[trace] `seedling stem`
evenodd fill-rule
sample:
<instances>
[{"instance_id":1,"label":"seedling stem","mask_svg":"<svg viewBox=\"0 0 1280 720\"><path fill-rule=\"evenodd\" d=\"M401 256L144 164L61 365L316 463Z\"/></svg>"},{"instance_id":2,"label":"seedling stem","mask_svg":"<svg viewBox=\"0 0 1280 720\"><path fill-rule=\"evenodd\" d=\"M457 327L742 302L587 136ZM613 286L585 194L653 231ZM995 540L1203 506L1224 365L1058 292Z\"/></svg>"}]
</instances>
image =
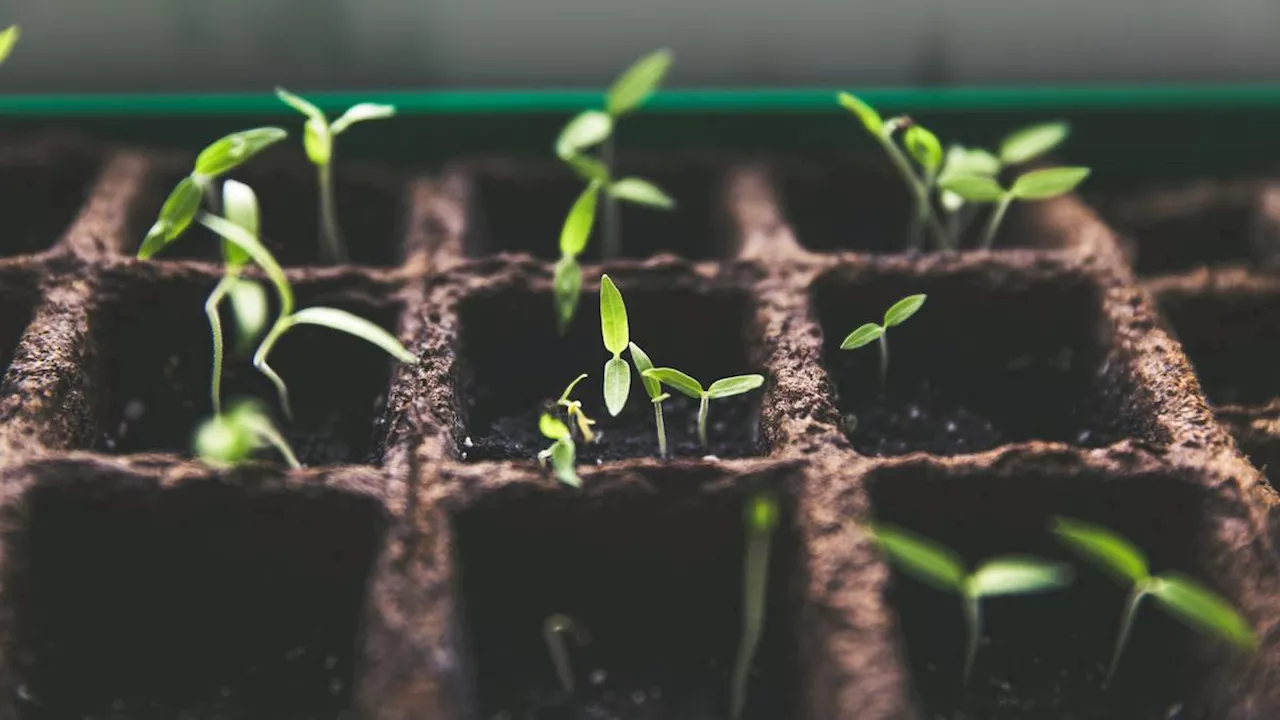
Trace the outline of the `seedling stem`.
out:
<instances>
[{"instance_id":1,"label":"seedling stem","mask_svg":"<svg viewBox=\"0 0 1280 720\"><path fill-rule=\"evenodd\" d=\"M1006 213L1014 198L1011 194L1006 194L999 201L990 216L984 232L980 247L984 250L988 250L992 248L1000 225Z\"/></svg>"},{"instance_id":2,"label":"seedling stem","mask_svg":"<svg viewBox=\"0 0 1280 720\"><path fill-rule=\"evenodd\" d=\"M588 628L574 619L564 614L554 614L545 619L543 628L544 638L560 683L566 694L573 695L576 691L576 683L570 660L570 652L563 636L568 635L581 647L591 642Z\"/></svg>"},{"instance_id":3,"label":"seedling stem","mask_svg":"<svg viewBox=\"0 0 1280 720\"><path fill-rule=\"evenodd\" d=\"M770 550L773 534L778 521L779 510L777 499L767 491L750 498L745 506L746 545L743 570L743 628L738 654L735 661L731 685L731 720L740 720L745 705L749 672L762 634L765 618Z\"/></svg>"},{"instance_id":4,"label":"seedling stem","mask_svg":"<svg viewBox=\"0 0 1280 720\"><path fill-rule=\"evenodd\" d=\"M748 392L761 386L764 381L763 376L754 374L728 377L715 381L704 390L700 383L689 375L673 368L654 368L642 371L642 377L653 379L672 388L689 397L699 400L698 431L701 446L707 448L707 419L709 398L724 398Z\"/></svg>"}]
</instances>

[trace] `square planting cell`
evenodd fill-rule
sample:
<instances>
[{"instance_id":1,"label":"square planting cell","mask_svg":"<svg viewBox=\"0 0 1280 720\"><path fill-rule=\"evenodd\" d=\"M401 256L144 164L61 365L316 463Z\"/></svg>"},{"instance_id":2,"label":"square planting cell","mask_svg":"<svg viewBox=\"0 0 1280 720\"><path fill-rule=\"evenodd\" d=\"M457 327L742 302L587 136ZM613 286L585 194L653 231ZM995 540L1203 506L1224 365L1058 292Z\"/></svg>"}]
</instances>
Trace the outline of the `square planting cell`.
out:
<instances>
[{"instance_id":1,"label":"square planting cell","mask_svg":"<svg viewBox=\"0 0 1280 720\"><path fill-rule=\"evenodd\" d=\"M480 716L544 720L583 717L628 720L671 718L709 720L727 717L732 669L740 642L744 537L742 488L725 484L714 491L694 477L680 477L659 494L607 493L590 498L553 493L533 495L499 492L455 516L456 550ZM751 668L745 718L795 718L798 701L795 595L800 589L799 550L788 504L784 502L782 518L771 542L764 631ZM570 617L589 632L588 644L568 643L577 691L571 698L563 692L543 638L544 621L556 613Z\"/></svg>"},{"instance_id":2,"label":"square planting cell","mask_svg":"<svg viewBox=\"0 0 1280 720\"><path fill-rule=\"evenodd\" d=\"M58 142L35 142L21 145L8 145L0 149L0 217L5 217L5 224L0 236L0 257L41 252L52 247L75 220L94 186L100 169L100 158L97 154L75 146Z\"/></svg>"},{"instance_id":3,"label":"square planting cell","mask_svg":"<svg viewBox=\"0 0 1280 720\"><path fill-rule=\"evenodd\" d=\"M1101 309L1101 292L1088 277L1067 273L1027 282L1005 273L970 269L922 274L890 271L860 275L833 273L815 283L814 303L824 334L824 362L835 385L846 434L859 452L870 455L898 455L918 451L951 455L981 451L1009 443L1040 440L1094 447L1105 446L1129 434L1141 434L1144 423L1124 400L1131 395L1131 379L1116 362L1108 362L1108 326ZM896 300L920 292L929 297L917 314L886 333L890 359L886 383L880 381L881 356L876 342L854 350L840 350L841 341L852 331L866 322L883 322L884 313Z\"/></svg>"},{"instance_id":4,"label":"square planting cell","mask_svg":"<svg viewBox=\"0 0 1280 720\"><path fill-rule=\"evenodd\" d=\"M274 718L285 720L340 718L350 702L357 632L366 584L384 522L378 506L367 498L320 490L288 493L237 488L214 481L193 481L169 490L123 477L84 476L70 483L62 473L56 485L38 487L29 494L29 522L16 538L17 556L6 581L16 597L14 646L20 715L31 720L83 718L224 720L231 718Z\"/></svg>"},{"instance_id":5,"label":"square planting cell","mask_svg":"<svg viewBox=\"0 0 1280 720\"><path fill-rule=\"evenodd\" d=\"M0 273L0 379L4 375L13 359L23 334L30 322L33 314L34 293L30 285L30 279L23 273L8 271Z\"/></svg>"},{"instance_id":6,"label":"square planting cell","mask_svg":"<svg viewBox=\"0 0 1280 720\"><path fill-rule=\"evenodd\" d=\"M558 334L550 291L508 286L467 298L461 305L462 396L465 403L466 427L462 450L468 460L531 459L549 443L538 431L538 419L545 408L552 407L566 385L582 372L589 376L576 386L572 398L582 401L585 414L597 421L598 441L578 444L578 459L584 461L658 456L654 412L633 365L631 394L620 416L610 417L604 407L602 383L604 363L611 357L602 344L597 290L583 290L576 319L566 335ZM704 387L717 378L760 371L749 366L743 342L747 315L746 297L733 291L695 289L686 285L670 286L655 277L654 282L617 280L627 307L631 338L648 354L656 366L672 365L698 379ZM697 434L697 401L675 393L663 405L669 453L678 456L742 457L765 452L759 433L760 390L752 393L710 402L707 449L700 446Z\"/></svg>"},{"instance_id":7,"label":"square planting cell","mask_svg":"<svg viewBox=\"0 0 1280 720\"><path fill-rule=\"evenodd\" d=\"M525 252L542 259L558 259L560 233L567 214L587 183L563 166L537 163L528 165L507 165L487 164L473 169L465 249L469 256L482 256L505 252ZM616 203L622 257L643 258L666 251L695 261L716 257L721 251L726 228L717 199L721 175L713 166L692 164L634 166L623 163L616 176L638 176L656 184L677 202L673 211L626 203ZM602 196L594 228L582 261L598 261L610 216Z\"/></svg>"},{"instance_id":8,"label":"square planting cell","mask_svg":"<svg viewBox=\"0 0 1280 720\"><path fill-rule=\"evenodd\" d=\"M142 275L112 275L108 299L94 333L99 349L96 449L114 453L165 452L189 455L192 435L199 422L213 413L210 392L212 342L203 303L217 278L197 271L169 272L177 266L157 262ZM294 417L291 422L282 416L274 386L251 365L252 347L241 353L235 349L234 321L225 305L221 314L227 348L223 376L223 403L248 395L266 404L303 464L376 462L381 454L384 435L382 425L393 360L386 353L360 339L318 326L296 326L278 343L269 362L288 385ZM343 291L340 280L294 283L298 307L327 305L353 312L394 332L397 309L391 304L377 304L358 290ZM278 313L273 300L270 318Z\"/></svg>"},{"instance_id":9,"label":"square planting cell","mask_svg":"<svg viewBox=\"0 0 1280 720\"><path fill-rule=\"evenodd\" d=\"M1128 588L1066 550L1048 530L1052 517L1061 515L1100 524L1130 539L1146 553L1153 573L1177 570L1205 582L1197 567L1197 553L1207 519L1205 505L1191 479L1174 476L1115 477L1103 470L1075 468L1037 471L1031 463L1015 473L918 463L876 470L868 480L876 520L903 527L958 551L969 569L994 556L1028 554L1072 565L1076 577L1068 588L1041 594L988 598L982 602L984 630L969 684L961 683L966 633L959 597L926 585L896 570L887 595L898 615L916 691L928 717L981 718L991 720L1050 718L1161 720L1181 716L1181 709L1213 691L1205 682L1205 660L1195 651L1197 635L1148 600L1142 605L1110 689L1102 688L1115 643Z\"/></svg>"}]
</instances>

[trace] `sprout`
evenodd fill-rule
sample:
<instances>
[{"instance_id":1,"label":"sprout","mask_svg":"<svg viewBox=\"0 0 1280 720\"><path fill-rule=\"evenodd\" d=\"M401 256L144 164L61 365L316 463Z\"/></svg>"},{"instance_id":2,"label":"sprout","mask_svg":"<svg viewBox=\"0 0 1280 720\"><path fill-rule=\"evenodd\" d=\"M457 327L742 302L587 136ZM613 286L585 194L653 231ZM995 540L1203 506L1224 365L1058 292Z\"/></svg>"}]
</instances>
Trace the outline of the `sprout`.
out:
<instances>
[{"instance_id":1,"label":"sprout","mask_svg":"<svg viewBox=\"0 0 1280 720\"><path fill-rule=\"evenodd\" d=\"M581 487L581 481L575 471L576 449L569 426L549 413L542 413L539 422L539 430L547 438L553 440L553 444L544 450L540 451L537 456L539 463L545 465L549 459L558 479L566 484L576 488Z\"/></svg>"},{"instance_id":2,"label":"sprout","mask_svg":"<svg viewBox=\"0 0 1280 720\"><path fill-rule=\"evenodd\" d=\"M565 408L566 413L571 423L576 424L585 442L594 442L595 437L591 427L596 422L589 418L582 409L582 405L580 401L569 399L575 386L589 375L583 373L570 382L556 402L556 406Z\"/></svg>"},{"instance_id":3,"label":"sprout","mask_svg":"<svg viewBox=\"0 0 1280 720\"><path fill-rule=\"evenodd\" d=\"M707 416L709 400L729 397L745 393L760 387L764 381L763 376L757 374L734 376L717 380L704 390L699 382L677 369L664 367L642 371L642 376L656 380L691 398L698 399L700 403L698 414L698 433L702 447L707 448Z\"/></svg>"},{"instance_id":4,"label":"sprout","mask_svg":"<svg viewBox=\"0 0 1280 720\"><path fill-rule=\"evenodd\" d=\"M3 63L9 56L20 37L20 29L18 25L12 25L0 32L0 63Z\"/></svg>"},{"instance_id":5,"label":"sprout","mask_svg":"<svg viewBox=\"0 0 1280 720\"><path fill-rule=\"evenodd\" d=\"M962 680L968 683L982 632L981 600L985 597L1046 592L1069 584L1073 576L1068 566L1029 556L1007 556L995 558L982 563L971 573L967 573L958 555L948 548L904 530L887 524L878 524L870 528L873 537L886 557L910 575L940 590L957 594L962 598L968 635Z\"/></svg>"},{"instance_id":6,"label":"sprout","mask_svg":"<svg viewBox=\"0 0 1280 720\"><path fill-rule=\"evenodd\" d=\"M1104 685L1110 684L1126 644L1141 600L1149 595L1161 606L1188 625L1246 650L1256 649L1256 638L1247 622L1227 601L1191 579L1175 573L1167 573L1157 576L1151 576L1147 560L1141 551L1125 538L1104 527L1067 518L1055 518L1051 527L1061 542L1078 555L1103 569L1120 581L1131 586L1121 619L1120 629Z\"/></svg>"},{"instance_id":7,"label":"sprout","mask_svg":"<svg viewBox=\"0 0 1280 720\"><path fill-rule=\"evenodd\" d=\"M996 204L983 235L980 248L991 249L1000 224L1010 204L1015 200L1040 200L1055 197L1071 191L1081 183L1091 173L1087 167L1057 167L1030 171L1018 177L1007 190L994 177L970 174L959 174L943 178L941 182L942 189L955 193L967 201Z\"/></svg>"},{"instance_id":8,"label":"sprout","mask_svg":"<svg viewBox=\"0 0 1280 720\"><path fill-rule=\"evenodd\" d=\"M203 422L196 431L193 447L196 456L212 464L221 465L235 465L248 460L254 452L269 446L278 450L291 468L301 468L300 464L286 440L256 400L238 400L224 413L218 413Z\"/></svg>"},{"instance_id":9,"label":"sprout","mask_svg":"<svg viewBox=\"0 0 1280 720\"><path fill-rule=\"evenodd\" d=\"M887 380L887 373L889 361L889 354L886 332L888 328L901 324L918 311L928 297L922 293L903 298L895 303L885 312L883 326L868 322L853 331L841 342L840 350L850 350L864 346L875 340L879 340L880 354L880 374L882 386Z\"/></svg>"},{"instance_id":10,"label":"sprout","mask_svg":"<svg viewBox=\"0 0 1280 720\"><path fill-rule=\"evenodd\" d=\"M276 94L284 102L308 118L304 126L304 147L309 160L317 167L320 199L320 222L322 234L321 253L333 262L344 262L347 258L346 247L341 235L336 208L332 175L333 140L352 125L364 121L389 118L395 115L395 106L371 103L360 103L351 107L331 125L322 111L312 103L281 88L276 88Z\"/></svg>"},{"instance_id":11,"label":"sprout","mask_svg":"<svg viewBox=\"0 0 1280 720\"><path fill-rule=\"evenodd\" d=\"M746 529L746 547L743 570L743 624L742 635L731 682L730 720L740 720L745 704L749 671L763 631L767 590L769 556L773 533L778 522L779 510L777 499L771 493L764 492L752 496L744 506L744 522Z\"/></svg>"},{"instance_id":12,"label":"sprout","mask_svg":"<svg viewBox=\"0 0 1280 720\"><path fill-rule=\"evenodd\" d=\"M571 695L576 691L576 683L569 656L569 651L563 636L569 635L580 648L590 643L590 632L586 626L568 615L554 614L545 619L543 627L543 635L560 683L566 694Z\"/></svg>"},{"instance_id":13,"label":"sprout","mask_svg":"<svg viewBox=\"0 0 1280 720\"><path fill-rule=\"evenodd\" d=\"M659 448L659 454L661 458L667 458L667 447L662 402L669 398L670 394L662 391L662 384L657 380L646 375L646 371L653 369L653 364L648 355L632 341L629 346L632 360L653 406L655 415L655 422Z\"/></svg>"},{"instance_id":14,"label":"sprout","mask_svg":"<svg viewBox=\"0 0 1280 720\"><path fill-rule=\"evenodd\" d=\"M602 276L600 296L600 313L603 343L605 347L614 356L605 363L603 390L604 400L609 414L616 417L624 407L629 394L631 381L630 366L621 356L622 352L627 349L630 341L625 304L620 293L607 274Z\"/></svg>"}]
</instances>

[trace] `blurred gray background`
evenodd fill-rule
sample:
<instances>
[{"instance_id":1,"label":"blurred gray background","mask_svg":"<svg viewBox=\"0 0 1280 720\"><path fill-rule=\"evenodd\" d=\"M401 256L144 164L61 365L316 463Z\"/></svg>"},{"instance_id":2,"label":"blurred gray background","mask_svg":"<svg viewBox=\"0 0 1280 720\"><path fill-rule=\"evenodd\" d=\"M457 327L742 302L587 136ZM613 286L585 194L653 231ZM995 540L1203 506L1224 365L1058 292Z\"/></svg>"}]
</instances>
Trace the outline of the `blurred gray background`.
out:
<instances>
[{"instance_id":1,"label":"blurred gray background","mask_svg":"<svg viewBox=\"0 0 1280 720\"><path fill-rule=\"evenodd\" d=\"M639 54L662 45L677 51L672 86L1041 84L1074 82L1267 80L1280 78L1280 0L712 0L106 0L9 0L0 7L0 24L21 23L25 35L3 72L3 92L88 92L262 90L281 83L294 89L600 86Z\"/></svg>"}]
</instances>

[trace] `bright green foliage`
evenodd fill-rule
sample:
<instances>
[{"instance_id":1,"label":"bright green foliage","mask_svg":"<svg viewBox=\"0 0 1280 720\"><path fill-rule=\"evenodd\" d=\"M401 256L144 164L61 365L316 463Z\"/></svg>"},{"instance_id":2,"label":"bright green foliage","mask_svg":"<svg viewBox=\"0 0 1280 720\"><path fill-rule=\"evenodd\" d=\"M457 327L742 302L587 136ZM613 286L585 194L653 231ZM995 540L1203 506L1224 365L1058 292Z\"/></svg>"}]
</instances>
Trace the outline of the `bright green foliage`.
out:
<instances>
[{"instance_id":1,"label":"bright green foliage","mask_svg":"<svg viewBox=\"0 0 1280 720\"><path fill-rule=\"evenodd\" d=\"M641 58L623 72L615 81L608 91L606 106L608 113L615 118L639 108L661 85L674 59L672 51L665 49L660 49Z\"/></svg>"},{"instance_id":2,"label":"bright green foliage","mask_svg":"<svg viewBox=\"0 0 1280 720\"><path fill-rule=\"evenodd\" d=\"M1224 599L1191 579L1176 573L1167 573L1156 576L1150 574L1148 562L1143 553L1127 539L1102 526L1066 518L1055 518L1051 527L1061 542L1078 555L1103 569L1130 588L1106 680L1109 684L1117 668L1142 599L1149 596L1168 612L1192 627L1246 650L1256 650L1256 638L1247 621Z\"/></svg>"},{"instance_id":3,"label":"bright green foliage","mask_svg":"<svg viewBox=\"0 0 1280 720\"><path fill-rule=\"evenodd\" d=\"M562 614L554 614L545 619L543 627L543 636L556 671L557 676L566 694L572 696L576 691L576 684L568 649L564 636L569 635L580 648L590 643L590 634L587 627L570 616Z\"/></svg>"},{"instance_id":4,"label":"bright green foliage","mask_svg":"<svg viewBox=\"0 0 1280 720\"><path fill-rule=\"evenodd\" d=\"M889 360L889 353L886 333L887 329L901 324L917 312L923 305L927 297L923 293L903 298L896 302L885 312L883 325L868 322L853 331L841 342L840 350L849 350L859 348L878 340L881 360L880 375L882 384L886 383Z\"/></svg>"},{"instance_id":5,"label":"bright green foliage","mask_svg":"<svg viewBox=\"0 0 1280 720\"><path fill-rule=\"evenodd\" d=\"M331 125L323 112L318 107L304 99L281 88L276 88L276 94L281 100L308 118L304 125L304 148L309 159L317 168L320 198L320 216L322 232L321 252L333 262L344 262L348 254L339 226L333 185L332 162L334 138L357 122L394 117L396 111L394 106L374 103L360 103L351 107Z\"/></svg>"},{"instance_id":6,"label":"bright green foliage","mask_svg":"<svg viewBox=\"0 0 1280 720\"><path fill-rule=\"evenodd\" d=\"M12 25L0 32L0 65L8 58L20 37L20 29L18 25Z\"/></svg>"},{"instance_id":7,"label":"bright green foliage","mask_svg":"<svg viewBox=\"0 0 1280 720\"><path fill-rule=\"evenodd\" d=\"M878 524L870 528L872 536L888 560L913 577L937 589L959 595L962 600L968 632L963 678L968 683L982 632L981 600L987 596L1016 595L1046 592L1063 587L1072 581L1073 575L1068 566L1029 556L1006 556L987 560L969 574L955 552L931 540L888 524Z\"/></svg>"},{"instance_id":8,"label":"bright green foliage","mask_svg":"<svg viewBox=\"0 0 1280 720\"><path fill-rule=\"evenodd\" d=\"M1002 141L999 154L1001 163L1006 166L1023 164L1042 156L1059 146L1070 135L1070 126L1064 122L1058 121L1035 124L1018 130L1010 134Z\"/></svg>"},{"instance_id":9,"label":"bright green foliage","mask_svg":"<svg viewBox=\"0 0 1280 720\"><path fill-rule=\"evenodd\" d=\"M667 444L665 432L665 425L662 407L662 402L669 398L669 394L662 391L662 385L657 379L644 375L646 371L653 369L654 365L648 355L632 341L629 345L631 357L637 371L641 376L641 381L654 408L656 429L659 447L659 456L663 458L667 457Z\"/></svg>"},{"instance_id":10,"label":"bright green foliage","mask_svg":"<svg viewBox=\"0 0 1280 720\"><path fill-rule=\"evenodd\" d=\"M995 178L981 175L959 174L945 177L939 182L942 188L970 202L981 203L997 203L990 217L980 245L985 250L992 247L1000 224L1013 200L1043 200L1070 192L1088 177L1090 169L1082 167L1057 167L1030 171L1018 177L1009 189L1003 188Z\"/></svg>"},{"instance_id":11,"label":"bright green foliage","mask_svg":"<svg viewBox=\"0 0 1280 720\"><path fill-rule=\"evenodd\" d=\"M544 450L539 452L537 458L541 464L551 463L553 471L559 480L573 487L581 487L581 481L575 470L576 456L576 447L569 426L551 414L543 413L540 418L539 430L547 438L553 440L553 444Z\"/></svg>"},{"instance_id":12,"label":"bright green foliage","mask_svg":"<svg viewBox=\"0 0 1280 720\"><path fill-rule=\"evenodd\" d=\"M582 409L581 402L570 398L575 386L589 375L583 373L570 382L557 401L556 405L564 408L571 422L575 423L585 441L594 442L594 434L592 427L596 422L589 418Z\"/></svg>"},{"instance_id":13,"label":"bright green foliage","mask_svg":"<svg viewBox=\"0 0 1280 720\"><path fill-rule=\"evenodd\" d=\"M608 275L603 275L601 280L600 303L600 313L603 343L612 356L606 363L604 370L603 394L606 407L611 416L617 416L622 410L629 396L631 377L630 367L626 360L622 359L621 354L630 344L628 324L625 305L620 293Z\"/></svg>"},{"instance_id":14,"label":"bright green foliage","mask_svg":"<svg viewBox=\"0 0 1280 720\"><path fill-rule=\"evenodd\" d=\"M767 491L751 496L744 505L744 522L746 533L743 573L743 625L739 648L731 680L730 720L740 720L745 705L750 667L763 632L767 595L769 558L772 538L780 513L778 499Z\"/></svg>"},{"instance_id":15,"label":"bright green foliage","mask_svg":"<svg viewBox=\"0 0 1280 720\"><path fill-rule=\"evenodd\" d=\"M698 429L700 442L705 449L708 445L707 438L707 417L709 400L729 397L745 393L760 387L764 381L763 376L757 374L734 376L717 380L704 390L699 382L686 374L673 368L662 367L642 371L642 377L653 379L689 397L699 400Z\"/></svg>"},{"instance_id":16,"label":"bright green foliage","mask_svg":"<svg viewBox=\"0 0 1280 720\"><path fill-rule=\"evenodd\" d=\"M297 468L301 466L288 443L259 404L252 400L238 400L224 413L219 413L205 420L196 431L193 444L194 455L209 463L220 465L234 465L247 461L256 452L267 447L274 447L284 458L290 467Z\"/></svg>"}]
</instances>

